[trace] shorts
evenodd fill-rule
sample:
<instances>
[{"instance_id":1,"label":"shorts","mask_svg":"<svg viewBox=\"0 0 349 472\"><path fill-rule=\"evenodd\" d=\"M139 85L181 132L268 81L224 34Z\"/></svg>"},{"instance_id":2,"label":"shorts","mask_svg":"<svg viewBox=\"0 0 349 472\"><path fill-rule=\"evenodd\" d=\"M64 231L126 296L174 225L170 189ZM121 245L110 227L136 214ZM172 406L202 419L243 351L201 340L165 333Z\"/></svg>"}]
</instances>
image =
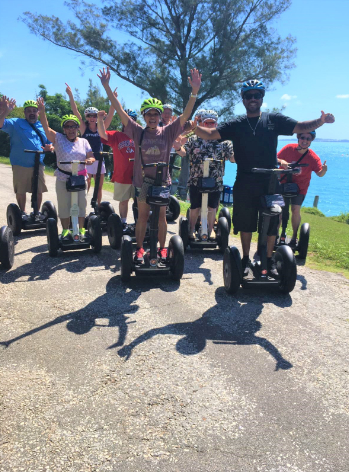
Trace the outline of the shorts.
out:
<instances>
[{"instance_id":1,"label":"shorts","mask_svg":"<svg viewBox=\"0 0 349 472\"><path fill-rule=\"evenodd\" d=\"M305 198L305 195L299 194L296 196L291 198L289 197L283 197L285 202L285 205L289 206L290 204L293 205L297 205L301 206Z\"/></svg>"},{"instance_id":2,"label":"shorts","mask_svg":"<svg viewBox=\"0 0 349 472\"><path fill-rule=\"evenodd\" d=\"M12 165L13 175L13 183L14 193L19 194L32 193L32 182L34 167L25 167L17 165ZM44 167L45 166L41 165L39 167L38 192L39 194L48 191L45 184Z\"/></svg>"},{"instance_id":3,"label":"shorts","mask_svg":"<svg viewBox=\"0 0 349 472\"><path fill-rule=\"evenodd\" d=\"M71 201L71 197L73 194L73 192L68 192L66 189L66 181L56 180L56 189L58 205L58 216L61 218L70 218ZM78 196L79 217L85 217L86 215L87 200L86 197L86 190L77 192Z\"/></svg>"},{"instance_id":4,"label":"shorts","mask_svg":"<svg viewBox=\"0 0 349 472\"><path fill-rule=\"evenodd\" d=\"M87 172L90 175L96 175L97 173L98 163L97 159L93 164L89 165L86 166ZM101 169L101 174L105 174L106 173L106 169L104 161L103 161Z\"/></svg>"},{"instance_id":5,"label":"shorts","mask_svg":"<svg viewBox=\"0 0 349 472\"><path fill-rule=\"evenodd\" d=\"M202 202L202 192L200 192L198 186L192 185L190 185L189 190L190 197L191 209L194 209L201 208ZM220 191L216 191L214 192L209 192L208 195L208 207L214 209L218 208L219 205L221 192Z\"/></svg>"},{"instance_id":6,"label":"shorts","mask_svg":"<svg viewBox=\"0 0 349 472\"><path fill-rule=\"evenodd\" d=\"M137 197L137 201L145 203L147 198L149 187L153 185L154 183L154 179L149 179L151 178L144 177L144 180L142 184L142 187L136 187L135 190L135 196Z\"/></svg>"},{"instance_id":7,"label":"shorts","mask_svg":"<svg viewBox=\"0 0 349 472\"><path fill-rule=\"evenodd\" d=\"M126 201L133 197L134 200L135 194L135 187L131 184L121 184L123 183L114 182L114 200L121 202Z\"/></svg>"}]
</instances>

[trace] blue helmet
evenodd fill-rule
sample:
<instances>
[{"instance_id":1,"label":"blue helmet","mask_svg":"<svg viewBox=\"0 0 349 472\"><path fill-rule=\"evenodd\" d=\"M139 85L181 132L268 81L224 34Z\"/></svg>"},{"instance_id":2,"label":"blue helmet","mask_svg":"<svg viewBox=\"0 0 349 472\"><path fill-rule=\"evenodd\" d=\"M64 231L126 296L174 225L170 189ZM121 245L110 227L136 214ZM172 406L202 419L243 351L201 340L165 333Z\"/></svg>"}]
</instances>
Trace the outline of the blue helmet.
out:
<instances>
[{"instance_id":1,"label":"blue helmet","mask_svg":"<svg viewBox=\"0 0 349 472\"><path fill-rule=\"evenodd\" d=\"M265 88L264 84L260 81L256 79L251 79L253 80L249 80L243 83L241 90L241 96L243 99L244 94L249 91L254 90L261 91L263 98L265 94Z\"/></svg>"},{"instance_id":2,"label":"blue helmet","mask_svg":"<svg viewBox=\"0 0 349 472\"><path fill-rule=\"evenodd\" d=\"M124 110L128 115L130 117L135 121L137 120L138 116L136 112L130 109L124 109Z\"/></svg>"},{"instance_id":3,"label":"blue helmet","mask_svg":"<svg viewBox=\"0 0 349 472\"><path fill-rule=\"evenodd\" d=\"M310 134L312 138L312 142L316 137L316 132L314 131L307 131L309 132L298 133L297 135L297 139L300 139L301 136L305 134Z\"/></svg>"}]
</instances>

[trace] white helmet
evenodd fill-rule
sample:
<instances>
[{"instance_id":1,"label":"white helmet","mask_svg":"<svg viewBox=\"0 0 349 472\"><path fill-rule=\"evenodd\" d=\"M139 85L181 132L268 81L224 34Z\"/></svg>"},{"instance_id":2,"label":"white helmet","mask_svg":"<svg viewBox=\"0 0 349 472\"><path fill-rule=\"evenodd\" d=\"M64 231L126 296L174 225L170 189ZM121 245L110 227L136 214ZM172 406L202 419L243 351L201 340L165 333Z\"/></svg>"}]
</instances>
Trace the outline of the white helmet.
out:
<instances>
[{"instance_id":1,"label":"white helmet","mask_svg":"<svg viewBox=\"0 0 349 472\"><path fill-rule=\"evenodd\" d=\"M171 104L163 104L163 109L171 109L169 110L173 111L173 108Z\"/></svg>"},{"instance_id":2,"label":"white helmet","mask_svg":"<svg viewBox=\"0 0 349 472\"><path fill-rule=\"evenodd\" d=\"M200 109L196 111L195 118L197 117L201 117L205 112L206 114L206 110L204 109Z\"/></svg>"},{"instance_id":3,"label":"white helmet","mask_svg":"<svg viewBox=\"0 0 349 472\"><path fill-rule=\"evenodd\" d=\"M88 107L84 112L85 116L89 114L96 114L98 113L98 109L93 107Z\"/></svg>"},{"instance_id":4,"label":"white helmet","mask_svg":"<svg viewBox=\"0 0 349 472\"><path fill-rule=\"evenodd\" d=\"M213 120L217 122L218 120L218 113L213 110L205 110L203 114L202 112L201 119L201 121L204 122L207 120Z\"/></svg>"}]
</instances>

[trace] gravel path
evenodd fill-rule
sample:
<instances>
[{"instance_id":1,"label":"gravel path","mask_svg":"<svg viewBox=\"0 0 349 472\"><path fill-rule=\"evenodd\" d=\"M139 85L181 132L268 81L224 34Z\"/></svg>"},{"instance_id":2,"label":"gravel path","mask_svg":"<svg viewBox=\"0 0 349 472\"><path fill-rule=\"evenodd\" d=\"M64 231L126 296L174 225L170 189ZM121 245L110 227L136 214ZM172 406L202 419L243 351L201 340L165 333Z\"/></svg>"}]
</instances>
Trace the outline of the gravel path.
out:
<instances>
[{"instance_id":1,"label":"gravel path","mask_svg":"<svg viewBox=\"0 0 349 472\"><path fill-rule=\"evenodd\" d=\"M180 284L169 279L133 278L128 285L121 284L119 253L110 249L105 235L102 252L97 256L90 251L60 253L56 259L48 257L45 231L24 232L17 240L15 264L11 271L0 275L0 472L28 472L51 471L73 472L142 471L327 472L348 472L349 405L348 384L349 281L339 275L298 267L298 278L295 290L288 297L273 291L242 290L233 298L222 289L222 256L216 252L187 252L185 274ZM0 164L0 225L5 224L6 206L13 201L11 168ZM49 198L55 203L54 178L48 176ZM178 223L169 225L169 233L177 233ZM113 198L105 192L104 199Z\"/></svg>"}]
</instances>

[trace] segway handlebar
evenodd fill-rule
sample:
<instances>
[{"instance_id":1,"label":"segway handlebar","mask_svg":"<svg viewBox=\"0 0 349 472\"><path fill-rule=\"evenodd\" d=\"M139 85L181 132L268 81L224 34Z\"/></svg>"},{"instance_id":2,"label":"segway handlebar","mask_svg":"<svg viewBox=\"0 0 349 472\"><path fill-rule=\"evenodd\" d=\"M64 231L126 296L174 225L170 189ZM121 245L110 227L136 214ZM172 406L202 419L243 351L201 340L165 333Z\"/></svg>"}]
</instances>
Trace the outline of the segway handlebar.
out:
<instances>
[{"instance_id":1,"label":"segway handlebar","mask_svg":"<svg viewBox=\"0 0 349 472\"><path fill-rule=\"evenodd\" d=\"M52 151L35 150L32 150L24 149L24 152L28 153L32 153L43 154L49 153Z\"/></svg>"},{"instance_id":2,"label":"segway handlebar","mask_svg":"<svg viewBox=\"0 0 349 472\"><path fill-rule=\"evenodd\" d=\"M159 162L157 163L153 163L143 164L143 167L167 167L170 165L167 163L163 162Z\"/></svg>"},{"instance_id":3,"label":"segway handlebar","mask_svg":"<svg viewBox=\"0 0 349 472\"><path fill-rule=\"evenodd\" d=\"M253 173L275 174L290 174L300 172L296 169L299 167L306 167L310 164L299 164L295 167L292 167L292 165L289 165L287 169L279 168L274 169L258 168L252 168L251 171Z\"/></svg>"}]
</instances>

